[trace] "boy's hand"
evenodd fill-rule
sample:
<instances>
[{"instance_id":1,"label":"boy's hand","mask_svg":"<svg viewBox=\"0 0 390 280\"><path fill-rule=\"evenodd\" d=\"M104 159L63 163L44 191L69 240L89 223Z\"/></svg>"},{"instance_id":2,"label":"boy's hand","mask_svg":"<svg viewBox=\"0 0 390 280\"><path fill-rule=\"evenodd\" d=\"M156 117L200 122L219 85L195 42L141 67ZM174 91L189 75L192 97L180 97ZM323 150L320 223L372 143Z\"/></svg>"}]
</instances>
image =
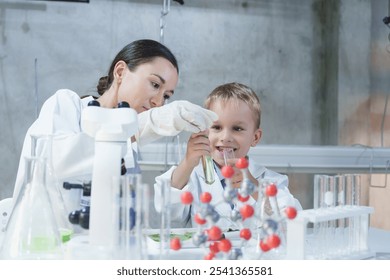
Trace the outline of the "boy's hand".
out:
<instances>
[{"instance_id":1,"label":"boy's hand","mask_svg":"<svg viewBox=\"0 0 390 280\"><path fill-rule=\"evenodd\" d=\"M203 131L201 132L192 134L189 139L187 144L187 148L186 155L177 167L172 173L171 182L172 187L174 187L178 189L182 189L188 182L192 172L194 168L198 165L200 160L203 155L210 155L211 148L210 147L210 142L207 136L209 131Z\"/></svg>"},{"instance_id":2,"label":"boy's hand","mask_svg":"<svg viewBox=\"0 0 390 280\"><path fill-rule=\"evenodd\" d=\"M208 131L203 131L201 132L192 134L189 139L187 145L187 149L185 159L188 165L194 167L199 164L200 159L204 155L210 155L211 150L210 146L210 142L208 138Z\"/></svg>"},{"instance_id":3,"label":"boy's hand","mask_svg":"<svg viewBox=\"0 0 390 280\"><path fill-rule=\"evenodd\" d=\"M241 171L235 167L234 168L235 172L231 179L231 183L233 188L240 188L243 180L243 176Z\"/></svg>"}]
</instances>

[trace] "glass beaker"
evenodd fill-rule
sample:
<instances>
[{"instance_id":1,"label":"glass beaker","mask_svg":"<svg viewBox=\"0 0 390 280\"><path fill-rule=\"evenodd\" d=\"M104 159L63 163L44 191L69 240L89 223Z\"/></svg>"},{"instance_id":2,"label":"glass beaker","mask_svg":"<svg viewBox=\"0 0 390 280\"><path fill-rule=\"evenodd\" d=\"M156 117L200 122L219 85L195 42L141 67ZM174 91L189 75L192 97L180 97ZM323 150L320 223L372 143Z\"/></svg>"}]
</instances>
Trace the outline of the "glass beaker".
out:
<instances>
[{"instance_id":1,"label":"glass beaker","mask_svg":"<svg viewBox=\"0 0 390 280\"><path fill-rule=\"evenodd\" d=\"M69 241L74 232L74 226L70 222L68 218L70 212L67 208L60 189L60 184L53 167L52 160L53 154L52 156L53 135L31 135L31 157L41 157L46 159L46 184L45 184L53 209L54 214L61 236L62 242L66 243L65 242Z\"/></svg>"},{"instance_id":2,"label":"glass beaker","mask_svg":"<svg viewBox=\"0 0 390 280\"><path fill-rule=\"evenodd\" d=\"M1 258L6 259L62 259L63 255L61 238L53 211L53 208L46 187L46 162L45 158L25 157L25 179L17 198L6 228L4 240L1 252Z\"/></svg>"}]
</instances>

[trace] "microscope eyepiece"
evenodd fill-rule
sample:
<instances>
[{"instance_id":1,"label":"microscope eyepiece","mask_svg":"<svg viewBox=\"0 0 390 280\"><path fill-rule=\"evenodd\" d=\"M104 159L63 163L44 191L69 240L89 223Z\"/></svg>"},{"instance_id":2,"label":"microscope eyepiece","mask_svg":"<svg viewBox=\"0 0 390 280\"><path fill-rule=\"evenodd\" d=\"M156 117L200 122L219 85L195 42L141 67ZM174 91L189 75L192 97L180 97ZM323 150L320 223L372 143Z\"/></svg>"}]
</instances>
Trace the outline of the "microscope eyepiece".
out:
<instances>
[{"instance_id":1,"label":"microscope eyepiece","mask_svg":"<svg viewBox=\"0 0 390 280\"><path fill-rule=\"evenodd\" d=\"M100 107L100 103L96 100L93 100L89 102L88 105L89 106L95 106Z\"/></svg>"},{"instance_id":2,"label":"microscope eyepiece","mask_svg":"<svg viewBox=\"0 0 390 280\"><path fill-rule=\"evenodd\" d=\"M118 108L130 108L130 106L128 102L124 101L118 103Z\"/></svg>"}]
</instances>

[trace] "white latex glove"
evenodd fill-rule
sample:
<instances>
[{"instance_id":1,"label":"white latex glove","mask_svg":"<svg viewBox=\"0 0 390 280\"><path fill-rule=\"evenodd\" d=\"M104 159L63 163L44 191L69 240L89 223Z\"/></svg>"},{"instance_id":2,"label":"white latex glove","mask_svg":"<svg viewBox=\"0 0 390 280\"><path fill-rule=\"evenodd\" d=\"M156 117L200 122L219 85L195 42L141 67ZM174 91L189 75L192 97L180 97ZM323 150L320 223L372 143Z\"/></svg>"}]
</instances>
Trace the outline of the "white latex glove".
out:
<instances>
[{"instance_id":1,"label":"white latex glove","mask_svg":"<svg viewBox=\"0 0 390 280\"><path fill-rule=\"evenodd\" d=\"M156 107L144 112L138 114L139 128L139 134L135 136L139 144L142 145L152 142L164 136L174 136L178 134L182 131L187 131L192 133L196 133L208 129L218 118L217 114L201 107L188 101L182 101L176 101L160 107Z\"/></svg>"}]
</instances>

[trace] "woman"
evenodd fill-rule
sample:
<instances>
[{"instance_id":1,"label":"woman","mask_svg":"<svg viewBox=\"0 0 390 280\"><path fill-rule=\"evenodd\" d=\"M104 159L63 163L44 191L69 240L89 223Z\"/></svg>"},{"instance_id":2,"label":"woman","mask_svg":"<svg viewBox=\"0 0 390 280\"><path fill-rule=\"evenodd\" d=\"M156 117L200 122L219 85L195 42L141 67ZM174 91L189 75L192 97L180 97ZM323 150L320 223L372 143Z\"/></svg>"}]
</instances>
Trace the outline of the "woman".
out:
<instances>
[{"instance_id":1,"label":"woman","mask_svg":"<svg viewBox=\"0 0 390 280\"><path fill-rule=\"evenodd\" d=\"M173 136L183 130L194 132L198 132L210 126L216 118L215 114L196 105L185 101L176 101L161 107L174 93L178 80L179 71L176 59L169 49L158 42L151 40L138 40L127 45L117 54L111 65L107 76L100 78L97 88L100 98L89 96L81 99L77 93L67 89L60 89L44 103L38 118L28 130L25 138L14 190L14 199L18 194L24 178L24 156L31 156L31 135L53 135L52 157L53 167L59 180L90 180L92 171L94 148L94 140L83 132L80 123L82 110L87 106L90 101L96 99L102 108L115 108L119 102L126 101L139 115L139 132L135 137L141 144L155 140L162 136ZM132 154L131 141L128 140L128 153Z\"/></svg>"}]
</instances>

